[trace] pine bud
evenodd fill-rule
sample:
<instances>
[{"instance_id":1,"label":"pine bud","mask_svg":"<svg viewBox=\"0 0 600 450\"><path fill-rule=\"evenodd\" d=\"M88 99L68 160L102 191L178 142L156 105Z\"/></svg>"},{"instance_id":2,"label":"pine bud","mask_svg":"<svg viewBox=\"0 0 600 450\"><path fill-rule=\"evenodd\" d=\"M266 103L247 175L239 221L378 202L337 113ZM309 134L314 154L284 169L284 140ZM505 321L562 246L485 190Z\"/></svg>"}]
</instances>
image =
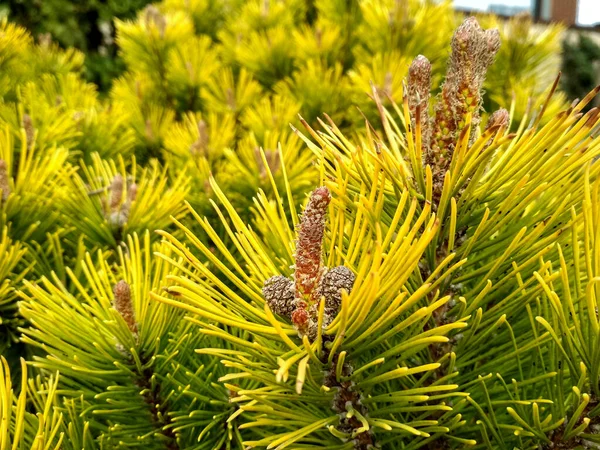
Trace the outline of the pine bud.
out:
<instances>
[{"instance_id":1,"label":"pine bud","mask_svg":"<svg viewBox=\"0 0 600 450\"><path fill-rule=\"evenodd\" d=\"M145 123L145 136L148 141L154 141L155 137L155 136L151 120L147 119Z\"/></svg>"},{"instance_id":2,"label":"pine bud","mask_svg":"<svg viewBox=\"0 0 600 450\"><path fill-rule=\"evenodd\" d=\"M452 39L452 49L442 90L435 108L435 117L433 125L433 139L431 151L425 160L432 168L434 189L433 198L436 205L441 193L444 177L451 163L454 150L460 134L467 124L467 118L470 113L472 129L476 129L480 120L480 112L482 101L482 89L485 76L500 46L500 38L497 30L483 31L474 17L468 17L456 31ZM471 132L469 141L474 142L477 133Z\"/></svg>"},{"instance_id":3,"label":"pine bud","mask_svg":"<svg viewBox=\"0 0 600 450\"><path fill-rule=\"evenodd\" d=\"M296 294L296 298L306 298L310 300L319 300L315 298L318 294L315 290L320 280L321 272L322 242L324 234L327 209L331 199L330 191L325 187L319 187L313 191L303 214L299 228L295 259L295 272Z\"/></svg>"},{"instance_id":4,"label":"pine bud","mask_svg":"<svg viewBox=\"0 0 600 450\"><path fill-rule=\"evenodd\" d=\"M427 58L422 55L418 55L411 64L409 68L408 82L409 98L409 104L416 106L417 102L416 94L419 94L420 100L423 103L427 102L431 88L431 64Z\"/></svg>"},{"instance_id":5,"label":"pine bud","mask_svg":"<svg viewBox=\"0 0 600 450\"><path fill-rule=\"evenodd\" d=\"M229 87L226 91L226 100L227 104L232 111L235 111L237 107L237 103L236 98L234 91L230 88Z\"/></svg>"},{"instance_id":6,"label":"pine bud","mask_svg":"<svg viewBox=\"0 0 600 450\"><path fill-rule=\"evenodd\" d=\"M267 161L267 163L272 174L278 171L281 165L281 161L279 152L275 150L266 150L265 154Z\"/></svg>"},{"instance_id":7,"label":"pine bud","mask_svg":"<svg viewBox=\"0 0 600 450\"><path fill-rule=\"evenodd\" d=\"M500 46L500 38L497 30L482 30L474 17L470 17L464 21L454 34L452 41L452 49L441 97L436 108L436 135L438 139L438 145L441 150L452 149L464 124L466 113L472 113L472 124L477 126L479 119L479 110L481 106L481 91L487 70L493 61Z\"/></svg>"},{"instance_id":8,"label":"pine bud","mask_svg":"<svg viewBox=\"0 0 600 450\"><path fill-rule=\"evenodd\" d=\"M385 75L383 87L383 93L386 97L387 96L391 97L393 93L393 78L392 73L388 71Z\"/></svg>"},{"instance_id":9,"label":"pine bud","mask_svg":"<svg viewBox=\"0 0 600 450\"><path fill-rule=\"evenodd\" d=\"M135 201L137 197L138 192L138 188L136 183L132 183L128 188L128 202L131 203Z\"/></svg>"},{"instance_id":10,"label":"pine bud","mask_svg":"<svg viewBox=\"0 0 600 450\"><path fill-rule=\"evenodd\" d=\"M264 151L267 164L269 171L273 174L279 169L281 164L279 152L268 149ZM267 168L264 164L259 147L255 147L255 157L259 170L259 175L261 179L267 177Z\"/></svg>"},{"instance_id":11,"label":"pine bud","mask_svg":"<svg viewBox=\"0 0 600 450\"><path fill-rule=\"evenodd\" d=\"M207 151L209 140L209 136L206 123L204 120L200 120L197 125L198 135L198 139L191 145L190 150L191 154L194 156L200 155L205 157L209 156Z\"/></svg>"},{"instance_id":12,"label":"pine bud","mask_svg":"<svg viewBox=\"0 0 600 450\"><path fill-rule=\"evenodd\" d=\"M305 335L307 333L310 323L310 319L308 311L306 309L299 307L293 311L292 316L291 314L291 319L295 327L301 335Z\"/></svg>"},{"instance_id":13,"label":"pine bud","mask_svg":"<svg viewBox=\"0 0 600 450\"><path fill-rule=\"evenodd\" d=\"M322 29L319 27L317 27L314 34L318 49L321 49L322 45Z\"/></svg>"},{"instance_id":14,"label":"pine bud","mask_svg":"<svg viewBox=\"0 0 600 450\"><path fill-rule=\"evenodd\" d=\"M145 15L146 26L149 27L152 25L156 26L159 32L161 38L164 37L167 23L165 18L160 12L158 8L153 5L146 6Z\"/></svg>"},{"instance_id":15,"label":"pine bud","mask_svg":"<svg viewBox=\"0 0 600 450\"><path fill-rule=\"evenodd\" d=\"M137 335L138 329L132 302L130 287L126 281L121 280L113 288L114 297L113 306L115 309L121 316L124 320L132 334Z\"/></svg>"},{"instance_id":16,"label":"pine bud","mask_svg":"<svg viewBox=\"0 0 600 450\"><path fill-rule=\"evenodd\" d=\"M8 173L7 166L6 162L2 159L0 159L0 189L2 197L1 196L2 201L6 201L11 193L9 182L9 178Z\"/></svg>"},{"instance_id":17,"label":"pine bud","mask_svg":"<svg viewBox=\"0 0 600 450\"><path fill-rule=\"evenodd\" d=\"M418 118L421 125L421 142L426 154L429 148L431 137L431 131L429 121L429 97L431 89L431 65L428 59L422 55L418 55L413 61L409 69L408 81L407 85L408 89L408 99L411 116L411 120L414 128L417 118L417 114L419 114Z\"/></svg>"},{"instance_id":18,"label":"pine bud","mask_svg":"<svg viewBox=\"0 0 600 450\"><path fill-rule=\"evenodd\" d=\"M493 113L489 118L486 126L486 130L495 127L505 128L508 127L510 117L509 113L506 109L502 108Z\"/></svg>"},{"instance_id":19,"label":"pine bud","mask_svg":"<svg viewBox=\"0 0 600 450\"><path fill-rule=\"evenodd\" d=\"M486 69L493 63L494 59L500 48L501 44L500 34L498 29L490 29L485 31L487 45L487 49L483 56L485 57L484 61L486 65ZM483 75L485 78L485 73Z\"/></svg>"},{"instance_id":20,"label":"pine bud","mask_svg":"<svg viewBox=\"0 0 600 450\"><path fill-rule=\"evenodd\" d=\"M38 42L39 46L45 49L46 49L51 46L52 42L52 35L49 33L42 33L38 35Z\"/></svg>"},{"instance_id":21,"label":"pine bud","mask_svg":"<svg viewBox=\"0 0 600 450\"><path fill-rule=\"evenodd\" d=\"M474 119L478 115L481 102L481 90L488 68L492 63L500 46L500 39L498 30L482 30L477 21L474 17L468 17L457 30L452 40L452 50L444 88L452 93L450 100L459 109L455 110L463 115L458 120L464 120L464 114L472 111Z\"/></svg>"},{"instance_id":22,"label":"pine bud","mask_svg":"<svg viewBox=\"0 0 600 450\"><path fill-rule=\"evenodd\" d=\"M264 297L271 310L276 314L291 319L295 307L294 302L295 294L293 281L283 276L279 275L280 276L274 276L265 281L262 291Z\"/></svg>"},{"instance_id":23,"label":"pine bud","mask_svg":"<svg viewBox=\"0 0 600 450\"><path fill-rule=\"evenodd\" d=\"M26 139L27 149L31 149L34 141L35 135L35 130L32 119L28 114L24 114L22 120L22 124L26 134Z\"/></svg>"},{"instance_id":24,"label":"pine bud","mask_svg":"<svg viewBox=\"0 0 600 450\"><path fill-rule=\"evenodd\" d=\"M124 180L121 174L116 174L113 179L111 186L111 191L110 208L112 212L117 211L121 203L123 193Z\"/></svg>"},{"instance_id":25,"label":"pine bud","mask_svg":"<svg viewBox=\"0 0 600 450\"><path fill-rule=\"evenodd\" d=\"M508 126L510 118L509 114L507 110L502 108L493 113L489 118L485 128L486 131L493 127L497 127L500 129L506 129ZM485 145L481 151L485 151L492 143L494 138L492 137L487 141Z\"/></svg>"}]
</instances>

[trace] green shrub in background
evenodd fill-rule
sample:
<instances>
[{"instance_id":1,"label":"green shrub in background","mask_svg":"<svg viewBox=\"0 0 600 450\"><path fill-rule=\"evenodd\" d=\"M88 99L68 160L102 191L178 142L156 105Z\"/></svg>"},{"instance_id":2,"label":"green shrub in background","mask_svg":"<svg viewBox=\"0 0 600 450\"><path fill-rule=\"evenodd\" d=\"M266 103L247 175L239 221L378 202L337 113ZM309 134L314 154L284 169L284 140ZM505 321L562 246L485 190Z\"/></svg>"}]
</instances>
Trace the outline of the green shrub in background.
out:
<instances>
[{"instance_id":1,"label":"green shrub in background","mask_svg":"<svg viewBox=\"0 0 600 450\"><path fill-rule=\"evenodd\" d=\"M124 68L121 60L116 57L116 48L114 44L114 18L130 18L135 16L136 12L150 2L146 0L91 0L81 1L59 0L5 0L0 7L0 14L8 15L11 21L28 29L36 39L48 39L47 35L64 48L76 48L86 53L85 70L86 79L96 83L103 89L108 88L112 79L120 74Z\"/></svg>"},{"instance_id":2,"label":"green shrub in background","mask_svg":"<svg viewBox=\"0 0 600 450\"><path fill-rule=\"evenodd\" d=\"M566 94L571 98L581 98L598 84L599 79L598 74L598 64L600 60L600 46L591 38L580 32L575 40L571 41L564 39L563 44L562 66L563 78L562 87Z\"/></svg>"},{"instance_id":3,"label":"green shrub in background","mask_svg":"<svg viewBox=\"0 0 600 450\"><path fill-rule=\"evenodd\" d=\"M126 68L105 99L82 76L83 54L44 41L36 45L26 31L3 20L0 30L0 354L0 448L299 449L596 448L598 444L600 342L597 309L598 248L597 239L600 147L594 137L600 120L594 111L581 115L596 91L566 110L561 94L549 95L560 29L537 30L521 17L494 32L470 17L452 34L458 22L448 3L382 0L246 2L168 0L142 10L134 21L116 21L117 43Z\"/></svg>"}]
</instances>

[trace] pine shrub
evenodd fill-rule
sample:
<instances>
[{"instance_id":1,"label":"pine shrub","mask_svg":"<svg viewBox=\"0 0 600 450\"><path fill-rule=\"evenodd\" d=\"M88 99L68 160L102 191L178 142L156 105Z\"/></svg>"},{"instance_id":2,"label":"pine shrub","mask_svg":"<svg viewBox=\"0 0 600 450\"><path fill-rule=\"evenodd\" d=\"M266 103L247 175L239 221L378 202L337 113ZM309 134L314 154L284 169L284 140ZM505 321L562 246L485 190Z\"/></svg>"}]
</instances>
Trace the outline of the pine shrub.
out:
<instances>
[{"instance_id":1,"label":"pine shrub","mask_svg":"<svg viewBox=\"0 0 600 450\"><path fill-rule=\"evenodd\" d=\"M458 26L448 3L405 1L228 2L167 0L143 10L135 21L117 22L117 38L127 69L105 100L81 76L82 54L46 43L35 45L26 31L3 20L0 31L0 305L0 449L246 449L448 449L591 449L600 446L600 329L597 304L600 251L597 247L600 146L595 139L600 121L596 108L584 113L599 88L567 107L542 54L553 55L559 28L538 32L522 17L497 30L488 26L493 18L467 18Z\"/></svg>"}]
</instances>

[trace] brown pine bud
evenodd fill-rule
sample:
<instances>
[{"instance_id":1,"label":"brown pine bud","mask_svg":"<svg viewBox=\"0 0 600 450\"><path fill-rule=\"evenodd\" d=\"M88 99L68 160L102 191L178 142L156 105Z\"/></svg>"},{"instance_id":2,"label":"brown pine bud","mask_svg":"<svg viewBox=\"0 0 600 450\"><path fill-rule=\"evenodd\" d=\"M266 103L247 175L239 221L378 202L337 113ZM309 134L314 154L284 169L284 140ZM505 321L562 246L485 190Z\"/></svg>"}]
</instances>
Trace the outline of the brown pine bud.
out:
<instances>
[{"instance_id":1,"label":"brown pine bud","mask_svg":"<svg viewBox=\"0 0 600 450\"><path fill-rule=\"evenodd\" d=\"M208 156L208 149L209 137L207 124L204 120L200 120L197 125L198 135L198 139L191 145L190 150L191 154L194 156L200 155L206 157Z\"/></svg>"},{"instance_id":2,"label":"brown pine bud","mask_svg":"<svg viewBox=\"0 0 600 450\"><path fill-rule=\"evenodd\" d=\"M271 310L276 314L290 319L295 308L294 300L295 296L294 284L292 280L280 275L278 276L274 276L265 281L262 291L264 297Z\"/></svg>"},{"instance_id":3,"label":"brown pine bud","mask_svg":"<svg viewBox=\"0 0 600 450\"><path fill-rule=\"evenodd\" d=\"M52 42L52 35L49 33L42 33L38 35L38 42L39 46L45 49L46 49L51 46Z\"/></svg>"},{"instance_id":4,"label":"brown pine bud","mask_svg":"<svg viewBox=\"0 0 600 450\"><path fill-rule=\"evenodd\" d=\"M124 184L124 180L121 174L116 174L113 179L111 185L111 191L110 208L112 212L116 211L120 207L122 199L123 193Z\"/></svg>"},{"instance_id":5,"label":"brown pine bud","mask_svg":"<svg viewBox=\"0 0 600 450\"><path fill-rule=\"evenodd\" d=\"M500 129L505 129L509 126L510 117L509 113L506 109L502 108L493 113L489 118L485 130L487 130L493 127L497 127ZM481 152L485 151L492 143L494 138L492 136L486 143L482 149Z\"/></svg>"},{"instance_id":6,"label":"brown pine bud","mask_svg":"<svg viewBox=\"0 0 600 450\"><path fill-rule=\"evenodd\" d=\"M431 65L428 59L422 55L418 55L413 61L409 69L408 81L407 85L408 91L408 99L411 116L411 121L414 129L418 114L418 118L421 125L421 142L426 154L429 148L431 136L429 120L429 97L431 89Z\"/></svg>"},{"instance_id":7,"label":"brown pine bud","mask_svg":"<svg viewBox=\"0 0 600 450\"><path fill-rule=\"evenodd\" d=\"M154 141L155 137L155 134L153 128L152 123L150 119L147 119L145 123L145 136L148 141Z\"/></svg>"},{"instance_id":8,"label":"brown pine bud","mask_svg":"<svg viewBox=\"0 0 600 450\"><path fill-rule=\"evenodd\" d=\"M162 15L157 7L153 5L148 5L145 10L145 16L146 26L149 27L153 25L157 28L161 37L164 37L167 23L165 17Z\"/></svg>"},{"instance_id":9,"label":"brown pine bud","mask_svg":"<svg viewBox=\"0 0 600 450\"><path fill-rule=\"evenodd\" d=\"M454 149L461 133L466 126L469 115L472 128L469 138L471 143L475 140L476 134L475 130L479 124L482 101L482 88L488 68L492 63L500 46L500 38L497 30L482 30L477 21L474 17L468 17L456 31L452 39L452 50L449 60L445 80L435 110L435 118L433 124L433 140L430 155L427 155L426 161L432 168L434 186L433 199L436 204L441 194L444 177L452 160Z\"/></svg>"},{"instance_id":10,"label":"brown pine bud","mask_svg":"<svg viewBox=\"0 0 600 450\"><path fill-rule=\"evenodd\" d=\"M307 310L302 308L298 308L293 311L291 317L292 321L295 327L302 336L307 333L310 322L309 314Z\"/></svg>"},{"instance_id":11,"label":"brown pine bud","mask_svg":"<svg viewBox=\"0 0 600 450\"><path fill-rule=\"evenodd\" d=\"M322 244L325 228L327 209L331 199L330 191L325 187L319 187L313 191L304 212L299 226L298 237L295 256L295 273L296 297L311 300L319 300L315 298L319 293L314 291L320 281L321 271Z\"/></svg>"},{"instance_id":12,"label":"brown pine bud","mask_svg":"<svg viewBox=\"0 0 600 450\"><path fill-rule=\"evenodd\" d=\"M456 31L452 40L452 49L442 93L436 108L436 136L438 140L437 144L441 151L452 150L460 132L465 125L465 120L467 113L472 113L472 122L474 126L478 124L481 105L481 91L487 70L492 63L500 45L500 38L497 30L482 30L474 17L468 17Z\"/></svg>"},{"instance_id":13,"label":"brown pine bud","mask_svg":"<svg viewBox=\"0 0 600 450\"><path fill-rule=\"evenodd\" d=\"M487 46L486 52L484 52L484 62L486 66L486 70L493 63L494 59L500 48L501 44L500 34L497 29L490 29L485 31L485 34ZM485 78L485 73L483 75Z\"/></svg>"},{"instance_id":14,"label":"brown pine bud","mask_svg":"<svg viewBox=\"0 0 600 450\"><path fill-rule=\"evenodd\" d=\"M27 148L30 149L33 145L34 140L35 136L35 130L32 119L28 114L24 114L22 120L22 124L26 134L26 140Z\"/></svg>"},{"instance_id":15,"label":"brown pine bud","mask_svg":"<svg viewBox=\"0 0 600 450\"><path fill-rule=\"evenodd\" d=\"M121 280L114 286L113 291L114 295L113 306L115 309L121 316L124 320L132 334L137 335L138 329L135 318L135 314L133 306L130 287L126 281Z\"/></svg>"},{"instance_id":16,"label":"brown pine bud","mask_svg":"<svg viewBox=\"0 0 600 450\"><path fill-rule=\"evenodd\" d=\"M494 112L491 116L490 116L486 125L486 130L494 127L507 128L509 123L510 117L509 113L506 109L502 108Z\"/></svg>"},{"instance_id":17,"label":"brown pine bud","mask_svg":"<svg viewBox=\"0 0 600 450\"><path fill-rule=\"evenodd\" d=\"M0 159L0 185L1 197L2 201L6 201L11 193L9 181L8 171L6 162L2 159Z\"/></svg>"},{"instance_id":18,"label":"brown pine bud","mask_svg":"<svg viewBox=\"0 0 600 450\"><path fill-rule=\"evenodd\" d=\"M226 91L226 100L227 104L232 111L235 111L237 107L237 102L236 97L234 91L230 88L229 87Z\"/></svg>"},{"instance_id":19,"label":"brown pine bud","mask_svg":"<svg viewBox=\"0 0 600 450\"><path fill-rule=\"evenodd\" d=\"M136 200L138 192L138 188L136 183L132 183L128 188L128 202L133 202Z\"/></svg>"},{"instance_id":20,"label":"brown pine bud","mask_svg":"<svg viewBox=\"0 0 600 450\"><path fill-rule=\"evenodd\" d=\"M322 33L322 28L318 27L315 30L314 34L317 45L317 48L320 49L322 48L322 37L323 31Z\"/></svg>"},{"instance_id":21,"label":"brown pine bud","mask_svg":"<svg viewBox=\"0 0 600 450\"><path fill-rule=\"evenodd\" d=\"M418 94L422 103L427 102L431 87L431 64L427 58L422 55L418 55L413 61L409 67L408 84L409 104L416 106L417 102L417 94Z\"/></svg>"},{"instance_id":22,"label":"brown pine bud","mask_svg":"<svg viewBox=\"0 0 600 450\"><path fill-rule=\"evenodd\" d=\"M279 153L277 151L268 149L264 151L267 164L269 171L273 174L279 169L281 164L280 157ZM261 179L267 177L267 168L264 164L259 147L255 147L255 157L259 170L259 175Z\"/></svg>"},{"instance_id":23,"label":"brown pine bud","mask_svg":"<svg viewBox=\"0 0 600 450\"><path fill-rule=\"evenodd\" d=\"M385 75L383 87L383 94L387 97L391 97L393 93L393 78L392 74L389 70Z\"/></svg>"}]
</instances>

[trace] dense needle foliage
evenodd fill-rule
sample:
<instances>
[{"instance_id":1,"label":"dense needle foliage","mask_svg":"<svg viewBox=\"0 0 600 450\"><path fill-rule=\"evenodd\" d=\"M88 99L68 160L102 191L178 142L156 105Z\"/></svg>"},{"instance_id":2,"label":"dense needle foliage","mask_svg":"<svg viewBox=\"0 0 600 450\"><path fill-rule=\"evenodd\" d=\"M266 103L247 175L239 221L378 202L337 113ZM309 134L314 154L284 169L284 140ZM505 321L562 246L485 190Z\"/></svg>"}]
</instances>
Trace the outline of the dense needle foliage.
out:
<instances>
[{"instance_id":1,"label":"dense needle foliage","mask_svg":"<svg viewBox=\"0 0 600 450\"><path fill-rule=\"evenodd\" d=\"M105 100L81 77L83 55L46 41L36 44L25 30L3 20L0 31L0 449L311 449L462 449L591 449L600 446L600 322L597 303L600 275L598 110L584 111L598 91L569 106L557 89L556 69L560 28L535 30L524 16L502 25L492 17L457 19L447 3L412 1L276 1L167 0L142 10L135 21L116 21L117 42L128 69Z\"/></svg>"}]
</instances>

